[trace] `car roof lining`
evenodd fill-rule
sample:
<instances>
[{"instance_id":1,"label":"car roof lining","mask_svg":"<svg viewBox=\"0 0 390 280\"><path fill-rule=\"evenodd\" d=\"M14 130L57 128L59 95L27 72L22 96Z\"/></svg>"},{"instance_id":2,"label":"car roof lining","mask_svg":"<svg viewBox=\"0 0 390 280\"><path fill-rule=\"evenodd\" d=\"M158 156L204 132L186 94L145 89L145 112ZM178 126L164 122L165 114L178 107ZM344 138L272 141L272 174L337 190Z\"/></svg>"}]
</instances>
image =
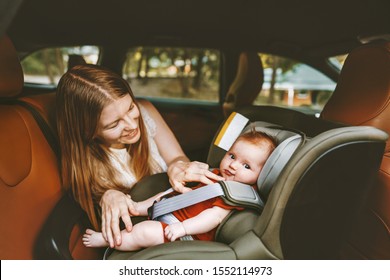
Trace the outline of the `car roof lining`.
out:
<instances>
[{"instance_id":1,"label":"car roof lining","mask_svg":"<svg viewBox=\"0 0 390 280\"><path fill-rule=\"evenodd\" d=\"M23 2L9 28L8 32L19 51L45 45L80 44L102 45L107 44L171 44L175 41L178 46L191 46L243 48L250 50L265 51L276 47L287 54L307 53L312 56L321 56L338 53L346 53L351 49L359 45L358 37L390 33L390 20L387 14L390 3L382 0L348 0L344 1L330 0L322 2L307 0L300 1L282 0L263 1L222 0L208 1L202 0L172 1L152 1L148 0L138 1L63 0L59 1L45 0L31 0Z\"/></svg>"}]
</instances>

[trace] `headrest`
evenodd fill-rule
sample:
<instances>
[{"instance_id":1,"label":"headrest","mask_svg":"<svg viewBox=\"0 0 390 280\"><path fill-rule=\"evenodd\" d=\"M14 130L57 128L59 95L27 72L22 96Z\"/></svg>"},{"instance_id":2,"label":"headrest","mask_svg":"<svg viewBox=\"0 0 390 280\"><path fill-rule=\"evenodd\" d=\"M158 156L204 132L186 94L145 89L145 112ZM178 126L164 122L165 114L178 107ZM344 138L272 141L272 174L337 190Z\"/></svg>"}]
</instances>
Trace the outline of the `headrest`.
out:
<instances>
[{"instance_id":1,"label":"headrest","mask_svg":"<svg viewBox=\"0 0 390 280\"><path fill-rule=\"evenodd\" d=\"M82 65L87 64L83 56L81 55L72 54L68 56L68 69L70 69L75 66L78 65Z\"/></svg>"},{"instance_id":2,"label":"headrest","mask_svg":"<svg viewBox=\"0 0 390 280\"><path fill-rule=\"evenodd\" d=\"M338 83L332 96L325 106L321 114L321 118L351 125L357 125L374 126L390 134L390 42L380 42L362 46L352 51L348 56L341 71ZM388 140L386 151L390 151L390 144Z\"/></svg>"},{"instance_id":3,"label":"headrest","mask_svg":"<svg viewBox=\"0 0 390 280\"><path fill-rule=\"evenodd\" d=\"M278 144L267 160L264 165L257 181L258 190L261 197L264 201L266 201L273 186L276 180L279 176L281 172L288 162L293 154L297 149L305 141L305 136L301 133L297 131L287 130L279 126L274 125L270 123L257 121L250 124L243 130L242 134L247 132L254 128L257 131L263 132L275 139Z\"/></svg>"},{"instance_id":4,"label":"headrest","mask_svg":"<svg viewBox=\"0 0 390 280\"><path fill-rule=\"evenodd\" d=\"M11 41L7 36L3 36L0 40L0 97L10 97L17 96L22 90L24 82L24 78L22 68L16 50L13 45Z\"/></svg>"},{"instance_id":5,"label":"headrest","mask_svg":"<svg viewBox=\"0 0 390 280\"><path fill-rule=\"evenodd\" d=\"M243 106L251 105L255 99L258 95L262 88L264 77L263 68L261 60L257 52L242 52L239 57L236 76L229 88L223 106L225 116L227 116L233 111L237 108Z\"/></svg>"}]
</instances>

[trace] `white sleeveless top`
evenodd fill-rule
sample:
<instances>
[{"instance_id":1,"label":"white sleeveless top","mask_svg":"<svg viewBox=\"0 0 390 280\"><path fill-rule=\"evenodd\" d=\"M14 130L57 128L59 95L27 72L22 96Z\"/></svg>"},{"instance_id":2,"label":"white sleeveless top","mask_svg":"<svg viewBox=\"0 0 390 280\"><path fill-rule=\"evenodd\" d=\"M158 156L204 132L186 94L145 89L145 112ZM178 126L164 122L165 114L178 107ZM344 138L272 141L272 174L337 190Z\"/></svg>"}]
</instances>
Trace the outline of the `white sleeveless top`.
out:
<instances>
[{"instance_id":1,"label":"white sleeveless top","mask_svg":"<svg viewBox=\"0 0 390 280\"><path fill-rule=\"evenodd\" d=\"M151 117L146 109L141 105L139 105L146 129L148 137L149 149L152 157L159 166L152 169L153 174L167 171L167 164L161 156L159 152L154 138L156 134L157 127L155 121ZM111 164L112 162L113 167L117 169L121 175L120 179L124 187L130 188L136 183L136 179L132 170L129 169L128 163L131 158L126 148L118 149L112 148L108 148L112 153L110 156Z\"/></svg>"}]
</instances>

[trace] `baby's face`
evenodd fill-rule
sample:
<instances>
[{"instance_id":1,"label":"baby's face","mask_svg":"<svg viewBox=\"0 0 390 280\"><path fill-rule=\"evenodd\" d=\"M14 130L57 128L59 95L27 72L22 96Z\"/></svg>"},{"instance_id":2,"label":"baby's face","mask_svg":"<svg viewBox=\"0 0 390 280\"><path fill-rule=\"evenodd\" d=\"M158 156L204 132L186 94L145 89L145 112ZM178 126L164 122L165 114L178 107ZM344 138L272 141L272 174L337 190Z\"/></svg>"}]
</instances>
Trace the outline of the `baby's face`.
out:
<instances>
[{"instance_id":1,"label":"baby's face","mask_svg":"<svg viewBox=\"0 0 390 280\"><path fill-rule=\"evenodd\" d=\"M263 166L268 156L268 152L263 150L264 149L256 145L243 140L237 141L225 155L220 164L220 170L223 177L227 180L231 180L251 185L256 184L258 177Z\"/></svg>"}]
</instances>

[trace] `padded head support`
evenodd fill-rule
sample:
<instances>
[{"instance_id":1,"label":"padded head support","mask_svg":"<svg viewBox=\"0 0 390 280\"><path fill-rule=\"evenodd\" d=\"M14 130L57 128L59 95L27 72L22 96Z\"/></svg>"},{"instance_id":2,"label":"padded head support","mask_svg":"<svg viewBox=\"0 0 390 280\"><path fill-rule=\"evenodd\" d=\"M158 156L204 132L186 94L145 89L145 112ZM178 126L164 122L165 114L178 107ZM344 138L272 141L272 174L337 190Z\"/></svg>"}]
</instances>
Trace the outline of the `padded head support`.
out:
<instances>
[{"instance_id":1,"label":"padded head support","mask_svg":"<svg viewBox=\"0 0 390 280\"><path fill-rule=\"evenodd\" d=\"M277 146L271 154L264 165L257 181L258 190L261 197L265 202L271 190L280 173L298 147L303 143L305 138L302 133L285 130L279 126L275 126L269 123L259 121L250 124L244 129L242 133L245 133L249 131L253 128L257 131L263 132L274 138L277 142Z\"/></svg>"},{"instance_id":2,"label":"padded head support","mask_svg":"<svg viewBox=\"0 0 390 280\"><path fill-rule=\"evenodd\" d=\"M16 51L11 41L7 36L3 36L0 40L0 97L10 97L17 96L22 90L24 82L24 78L22 68Z\"/></svg>"},{"instance_id":3,"label":"padded head support","mask_svg":"<svg viewBox=\"0 0 390 280\"><path fill-rule=\"evenodd\" d=\"M337 86L332 96L322 111L321 118L351 125L358 125L373 126L389 133L390 127L390 42L383 42L362 46L352 51L348 56L342 69ZM386 152L390 152L390 143L387 143Z\"/></svg>"},{"instance_id":4,"label":"padded head support","mask_svg":"<svg viewBox=\"0 0 390 280\"><path fill-rule=\"evenodd\" d=\"M87 64L83 56L81 55L72 54L68 56L68 69L70 69L75 66L78 65L82 65Z\"/></svg>"},{"instance_id":5,"label":"padded head support","mask_svg":"<svg viewBox=\"0 0 390 280\"><path fill-rule=\"evenodd\" d=\"M227 116L233 111L237 108L242 106L251 105L261 90L264 79L263 66L258 54L255 52L242 52L239 57L238 67L236 76L234 80L230 86L226 95L225 101L223 105L224 114Z\"/></svg>"}]
</instances>

